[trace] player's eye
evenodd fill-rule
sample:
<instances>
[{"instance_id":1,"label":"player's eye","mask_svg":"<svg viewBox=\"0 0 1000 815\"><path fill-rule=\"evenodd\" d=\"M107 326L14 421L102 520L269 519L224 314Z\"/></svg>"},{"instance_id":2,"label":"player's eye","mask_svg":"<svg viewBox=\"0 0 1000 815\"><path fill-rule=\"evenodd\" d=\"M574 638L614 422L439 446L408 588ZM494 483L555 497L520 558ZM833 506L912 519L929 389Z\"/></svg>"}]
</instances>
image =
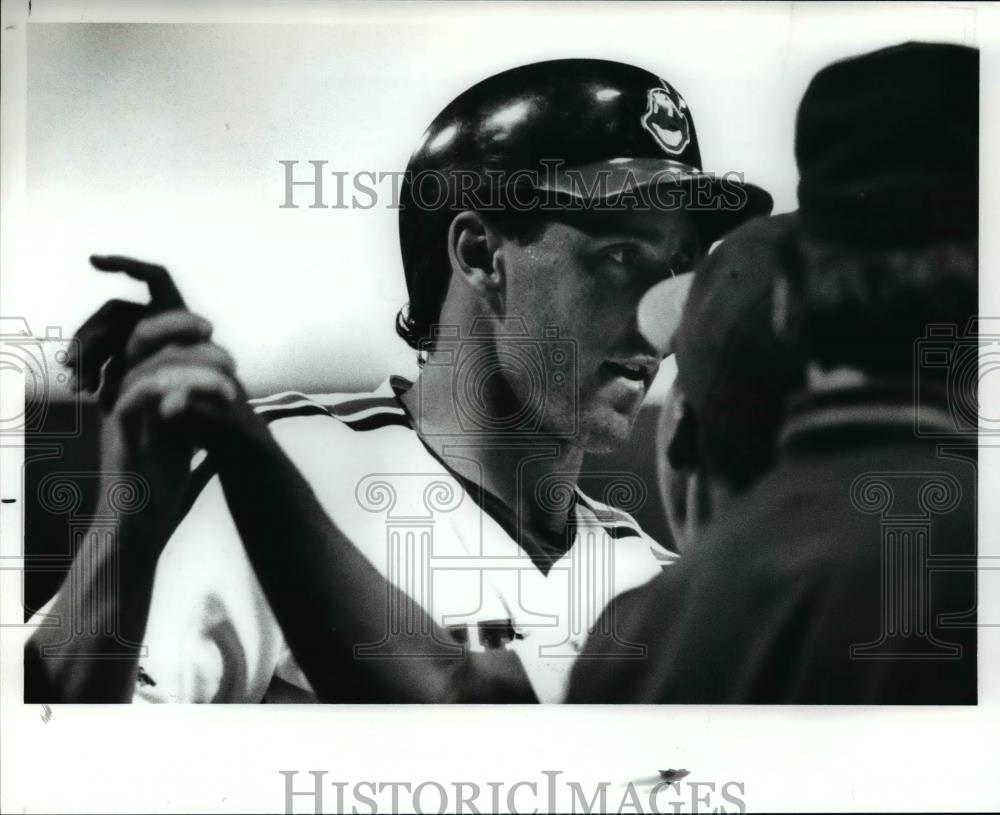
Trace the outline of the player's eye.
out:
<instances>
[{"instance_id":1,"label":"player's eye","mask_svg":"<svg viewBox=\"0 0 1000 815\"><path fill-rule=\"evenodd\" d=\"M639 253L636 247L628 244L623 244L610 247L604 250L604 255L616 263L622 265L633 265L638 259Z\"/></svg>"}]
</instances>

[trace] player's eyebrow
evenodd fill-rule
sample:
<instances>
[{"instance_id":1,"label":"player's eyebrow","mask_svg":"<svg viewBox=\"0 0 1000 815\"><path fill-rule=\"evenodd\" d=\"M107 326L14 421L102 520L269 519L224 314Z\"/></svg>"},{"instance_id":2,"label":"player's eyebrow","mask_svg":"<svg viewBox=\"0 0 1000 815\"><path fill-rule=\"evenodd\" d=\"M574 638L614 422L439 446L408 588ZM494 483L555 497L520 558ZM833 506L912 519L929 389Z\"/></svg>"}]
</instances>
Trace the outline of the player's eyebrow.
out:
<instances>
[{"instance_id":1,"label":"player's eyebrow","mask_svg":"<svg viewBox=\"0 0 1000 815\"><path fill-rule=\"evenodd\" d=\"M569 225L582 231L589 237L596 239L622 239L639 240L654 244L663 241L666 237L665 230L645 224L630 223L627 215L615 215L603 214L599 213L567 213L564 219ZM689 252L696 248L697 241L688 239L683 243L682 251Z\"/></svg>"},{"instance_id":2,"label":"player's eyebrow","mask_svg":"<svg viewBox=\"0 0 1000 815\"><path fill-rule=\"evenodd\" d=\"M663 232L654 228L637 225L623 225L619 231L623 232L653 243L662 240L664 236Z\"/></svg>"}]
</instances>

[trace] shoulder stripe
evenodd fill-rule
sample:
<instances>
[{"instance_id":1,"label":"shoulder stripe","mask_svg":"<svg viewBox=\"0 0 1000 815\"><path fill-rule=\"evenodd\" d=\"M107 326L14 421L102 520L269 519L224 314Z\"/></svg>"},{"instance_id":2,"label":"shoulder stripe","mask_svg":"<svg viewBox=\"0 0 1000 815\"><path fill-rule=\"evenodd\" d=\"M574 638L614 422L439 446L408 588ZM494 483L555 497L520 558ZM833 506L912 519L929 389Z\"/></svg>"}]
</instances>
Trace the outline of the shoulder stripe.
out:
<instances>
[{"instance_id":1,"label":"shoulder stripe","mask_svg":"<svg viewBox=\"0 0 1000 815\"><path fill-rule=\"evenodd\" d=\"M318 404L339 415L348 415L358 411L378 407L401 409L398 401L392 396L378 393L364 394L351 393L337 394L306 394L299 392L290 391L247 400L258 412L279 407L287 407L301 403Z\"/></svg>"},{"instance_id":2,"label":"shoulder stripe","mask_svg":"<svg viewBox=\"0 0 1000 815\"><path fill-rule=\"evenodd\" d=\"M392 425L412 427L408 414L394 395L386 395L386 386L371 394L356 393L308 395L293 390L247 400L249 405L269 423L286 418L317 415L335 418L354 430L365 431ZM217 473L214 460L202 449L192 462L192 469L175 521L175 527L189 511L206 486ZM395 392L400 393L411 385L407 380L393 376L390 381Z\"/></svg>"},{"instance_id":3,"label":"shoulder stripe","mask_svg":"<svg viewBox=\"0 0 1000 815\"><path fill-rule=\"evenodd\" d=\"M376 396L357 398L328 406L331 412L341 418L353 417L360 413L370 413L377 410L390 410L401 414L405 413L398 402L394 397Z\"/></svg>"},{"instance_id":4,"label":"shoulder stripe","mask_svg":"<svg viewBox=\"0 0 1000 815\"><path fill-rule=\"evenodd\" d=\"M336 395L309 396L298 392L287 392L262 399L250 400L255 412L269 422L287 418L316 415L324 415L337 419L347 426L359 431L372 430L390 425L411 426L408 414L393 396L345 394L343 399L338 399Z\"/></svg>"},{"instance_id":5,"label":"shoulder stripe","mask_svg":"<svg viewBox=\"0 0 1000 815\"><path fill-rule=\"evenodd\" d=\"M305 395L299 392L286 391L262 397L256 397L248 400L250 404L256 408L259 406L266 406L272 404L288 402L307 398Z\"/></svg>"},{"instance_id":6,"label":"shoulder stripe","mask_svg":"<svg viewBox=\"0 0 1000 815\"><path fill-rule=\"evenodd\" d=\"M374 405L366 408L360 408L347 413L343 413L336 409L330 409L331 413L346 423L351 423L375 416L384 415L391 415L399 417L406 418L407 414L402 408L397 405Z\"/></svg>"},{"instance_id":7,"label":"shoulder stripe","mask_svg":"<svg viewBox=\"0 0 1000 815\"><path fill-rule=\"evenodd\" d=\"M411 426L408 416L402 411L398 413L387 411L365 415L359 418L341 419L344 424L356 431L369 431L392 425L410 428Z\"/></svg>"},{"instance_id":8,"label":"shoulder stripe","mask_svg":"<svg viewBox=\"0 0 1000 815\"><path fill-rule=\"evenodd\" d=\"M304 403L287 407L278 407L268 410L258 410L257 413L263 417L268 423L282 419L302 416L321 415L332 417L330 411L320 405Z\"/></svg>"}]
</instances>

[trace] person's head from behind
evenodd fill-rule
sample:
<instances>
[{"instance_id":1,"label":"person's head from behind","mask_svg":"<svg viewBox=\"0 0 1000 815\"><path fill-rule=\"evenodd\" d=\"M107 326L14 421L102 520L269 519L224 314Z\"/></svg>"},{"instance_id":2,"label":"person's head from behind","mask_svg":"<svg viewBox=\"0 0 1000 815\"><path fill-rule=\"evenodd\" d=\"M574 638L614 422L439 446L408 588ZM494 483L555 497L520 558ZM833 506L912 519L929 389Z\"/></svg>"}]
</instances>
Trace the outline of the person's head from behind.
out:
<instances>
[{"instance_id":1,"label":"person's head from behind","mask_svg":"<svg viewBox=\"0 0 1000 815\"><path fill-rule=\"evenodd\" d=\"M776 337L772 324L773 286L780 272L782 248L797 228L794 214L754 219L733 232L686 278L664 282L647 294L640 306L640 326L655 345L674 354L678 373L660 413L657 437L660 458L659 485L675 543L681 548L687 547L703 525L720 512L726 503L752 486L774 464L785 402L804 382L804 358L801 349Z\"/></svg>"},{"instance_id":2,"label":"person's head from behind","mask_svg":"<svg viewBox=\"0 0 1000 815\"><path fill-rule=\"evenodd\" d=\"M661 485L675 536L682 544L731 497L755 482L774 462L785 403L806 377L818 388L857 384L871 378L912 379L915 344L933 323L947 323L961 331L977 308L978 129L978 52L963 47L910 43L837 63L817 73L803 99L796 124L796 153L800 174L798 214L752 222L729 237L699 270L675 338L679 376L661 417L659 438L668 451L662 462ZM745 318L742 337L727 330L736 309L750 297L756 305ZM650 292L648 310L662 314L664 293ZM733 387L727 399L706 399L721 384ZM760 292L746 284L755 268ZM752 298L767 288L771 302ZM732 275L730 294L722 294L728 275ZM698 351L709 354L699 363Z\"/></svg>"},{"instance_id":3,"label":"person's head from behind","mask_svg":"<svg viewBox=\"0 0 1000 815\"><path fill-rule=\"evenodd\" d=\"M914 346L933 324L950 324L962 333L978 306L978 51L960 46L909 42L834 64L816 74L799 108L796 137L802 231L800 238L789 245L776 308L776 321L781 330L805 343L810 357L810 378L814 384L885 379L907 380L914 376Z\"/></svg>"},{"instance_id":4,"label":"person's head from behind","mask_svg":"<svg viewBox=\"0 0 1000 815\"><path fill-rule=\"evenodd\" d=\"M770 197L759 188L702 174L695 127L684 100L664 80L633 66L598 60L559 60L520 67L486 79L459 96L433 122L410 161L401 196L400 236L410 302L397 319L397 332L423 356L423 380L433 366L448 368L456 414L472 430L535 434L561 439L587 451L607 451L626 441L661 357L636 329L636 311L642 295L660 280L689 271L721 230L770 208ZM728 211L691 212L693 195L728 197Z\"/></svg>"}]
</instances>

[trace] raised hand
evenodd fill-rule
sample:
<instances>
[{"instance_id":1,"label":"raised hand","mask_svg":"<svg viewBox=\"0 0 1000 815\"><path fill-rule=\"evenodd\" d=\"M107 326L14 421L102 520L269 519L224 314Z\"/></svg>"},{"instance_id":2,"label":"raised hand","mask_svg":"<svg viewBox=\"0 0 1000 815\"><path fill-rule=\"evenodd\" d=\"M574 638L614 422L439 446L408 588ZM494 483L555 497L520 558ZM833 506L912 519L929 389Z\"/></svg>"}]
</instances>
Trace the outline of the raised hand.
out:
<instances>
[{"instance_id":1,"label":"raised hand","mask_svg":"<svg viewBox=\"0 0 1000 815\"><path fill-rule=\"evenodd\" d=\"M119 256L93 256L90 262L100 271L124 273L147 284L151 302L144 304L120 300L109 300L82 325L76 335L78 353L67 360L75 388L97 394L105 415L102 433L102 468L105 473L134 472L146 479L151 489L150 519L156 521L149 537L159 539L169 532L169 521L181 498L189 476L191 458L197 447L211 448L221 435L250 428L262 432L235 375L235 363L227 351L211 341L212 327L207 320L190 312L168 271L161 266Z\"/></svg>"}]
</instances>

